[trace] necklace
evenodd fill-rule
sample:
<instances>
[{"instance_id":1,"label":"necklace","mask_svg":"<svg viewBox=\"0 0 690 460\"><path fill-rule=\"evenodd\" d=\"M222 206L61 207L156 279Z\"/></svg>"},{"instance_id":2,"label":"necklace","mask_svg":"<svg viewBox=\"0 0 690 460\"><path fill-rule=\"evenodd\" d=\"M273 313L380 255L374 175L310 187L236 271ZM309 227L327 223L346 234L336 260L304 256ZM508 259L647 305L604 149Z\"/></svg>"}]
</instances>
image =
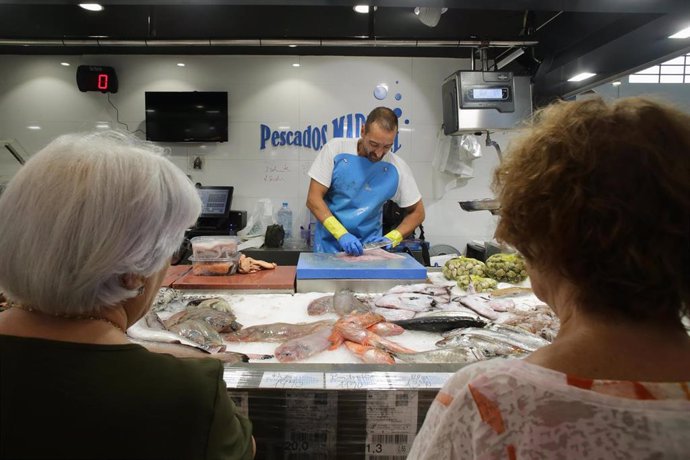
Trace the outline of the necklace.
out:
<instances>
[{"instance_id":1,"label":"necklace","mask_svg":"<svg viewBox=\"0 0 690 460\"><path fill-rule=\"evenodd\" d=\"M36 314L51 316L57 318L72 320L92 320L101 321L109 324L117 329L126 335L126 330L120 326L120 325L109 319L101 317L85 315L54 314L48 313L29 307L17 304L12 305L12 307L15 308Z\"/></svg>"}]
</instances>

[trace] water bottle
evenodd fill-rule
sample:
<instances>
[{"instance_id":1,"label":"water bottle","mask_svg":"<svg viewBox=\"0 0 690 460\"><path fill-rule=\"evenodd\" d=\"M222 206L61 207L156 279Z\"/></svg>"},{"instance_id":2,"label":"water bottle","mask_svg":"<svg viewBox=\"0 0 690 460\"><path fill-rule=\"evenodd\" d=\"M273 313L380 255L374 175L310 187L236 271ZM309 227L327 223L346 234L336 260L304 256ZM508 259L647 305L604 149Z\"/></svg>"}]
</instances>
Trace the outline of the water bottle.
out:
<instances>
[{"instance_id":1,"label":"water bottle","mask_svg":"<svg viewBox=\"0 0 690 460\"><path fill-rule=\"evenodd\" d=\"M278 224L283 226L285 233L285 239L290 239L292 236L292 212L289 208L287 202L283 202L281 208L277 211L276 218Z\"/></svg>"}]
</instances>

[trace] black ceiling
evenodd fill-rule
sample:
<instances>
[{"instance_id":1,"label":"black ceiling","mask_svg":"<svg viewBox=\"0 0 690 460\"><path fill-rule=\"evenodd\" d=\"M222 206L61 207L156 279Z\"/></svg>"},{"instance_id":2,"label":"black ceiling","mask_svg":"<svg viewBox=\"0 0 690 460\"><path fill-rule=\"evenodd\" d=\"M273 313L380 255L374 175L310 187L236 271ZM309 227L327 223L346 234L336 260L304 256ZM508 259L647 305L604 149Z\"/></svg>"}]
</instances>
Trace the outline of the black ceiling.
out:
<instances>
[{"instance_id":1,"label":"black ceiling","mask_svg":"<svg viewBox=\"0 0 690 460\"><path fill-rule=\"evenodd\" d=\"M521 45L527 52L503 69L534 76L536 101L546 101L558 96L568 96L639 68L684 52L690 47L690 40L669 40L667 36L690 25L690 0L562 0L336 1L321 0L303 1L101 1L105 9L98 13L86 11L69 1L37 1L9 2L0 0L0 54L269 54L445 57L468 58L483 45L490 59L506 55ZM425 26L413 12L415 6L448 8L435 27ZM595 78L579 83L566 82L571 75L586 70L597 73ZM368 14L356 14L351 7L359 2L378 7ZM293 48L286 46L293 42L300 45Z\"/></svg>"}]
</instances>

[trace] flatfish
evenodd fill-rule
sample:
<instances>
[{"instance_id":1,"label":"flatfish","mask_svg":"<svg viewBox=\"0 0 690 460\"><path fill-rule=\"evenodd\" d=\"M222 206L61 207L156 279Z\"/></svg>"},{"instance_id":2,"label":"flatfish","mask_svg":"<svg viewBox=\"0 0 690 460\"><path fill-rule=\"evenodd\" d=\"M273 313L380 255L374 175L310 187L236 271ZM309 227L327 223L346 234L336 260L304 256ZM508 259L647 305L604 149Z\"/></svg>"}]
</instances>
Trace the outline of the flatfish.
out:
<instances>
[{"instance_id":1,"label":"flatfish","mask_svg":"<svg viewBox=\"0 0 690 460\"><path fill-rule=\"evenodd\" d=\"M499 315L489 304L485 297L480 294L471 294L463 296L454 299L482 316L491 320L495 320L498 319Z\"/></svg>"},{"instance_id":2,"label":"flatfish","mask_svg":"<svg viewBox=\"0 0 690 460\"><path fill-rule=\"evenodd\" d=\"M333 326L335 320L323 320L309 323L274 323L251 326L234 333L223 334L222 338L227 341L232 342L283 342L310 334L321 328Z\"/></svg>"},{"instance_id":3,"label":"flatfish","mask_svg":"<svg viewBox=\"0 0 690 460\"><path fill-rule=\"evenodd\" d=\"M402 293L398 294L392 294L384 295L375 301L375 305L379 307L400 309L421 312L430 310L436 306L439 303L435 297L430 295L414 293Z\"/></svg>"},{"instance_id":4,"label":"flatfish","mask_svg":"<svg viewBox=\"0 0 690 460\"><path fill-rule=\"evenodd\" d=\"M198 320L187 320L173 325L169 330L199 344L204 349L209 349L221 347L224 347L222 338L219 333L215 330L206 322Z\"/></svg>"},{"instance_id":5,"label":"flatfish","mask_svg":"<svg viewBox=\"0 0 690 460\"><path fill-rule=\"evenodd\" d=\"M482 351L476 348L461 346L460 347L444 348L414 353L393 353L394 357L401 361L411 363L469 363L479 361L486 358Z\"/></svg>"},{"instance_id":6,"label":"flatfish","mask_svg":"<svg viewBox=\"0 0 690 460\"><path fill-rule=\"evenodd\" d=\"M196 306L196 307L179 312L173 315L165 321L166 328L169 329L176 324L191 320L198 320L208 323L216 332L233 332L241 329L242 325L236 321L236 317L232 311L219 310L209 307Z\"/></svg>"},{"instance_id":7,"label":"flatfish","mask_svg":"<svg viewBox=\"0 0 690 460\"><path fill-rule=\"evenodd\" d=\"M299 361L303 360L328 349L331 344L329 337L332 331L332 327L324 327L308 335L286 341L281 345L277 347L274 353L277 360L282 363Z\"/></svg>"},{"instance_id":8,"label":"flatfish","mask_svg":"<svg viewBox=\"0 0 690 460\"><path fill-rule=\"evenodd\" d=\"M415 312L411 310L402 310L391 308L377 307L373 307L372 311L384 317L386 321L392 321L408 319L415 317Z\"/></svg>"},{"instance_id":9,"label":"flatfish","mask_svg":"<svg viewBox=\"0 0 690 460\"><path fill-rule=\"evenodd\" d=\"M434 296L443 296L448 297L450 294L450 286L441 286L428 283L416 283L418 284L402 285L397 285L385 292L384 295L390 294L415 293L424 294Z\"/></svg>"},{"instance_id":10,"label":"flatfish","mask_svg":"<svg viewBox=\"0 0 690 460\"><path fill-rule=\"evenodd\" d=\"M180 344L201 349L207 352L213 353L225 350L225 345L221 345L214 347L209 347L205 348L200 344L176 333L166 330L164 325L156 313L151 310L149 313L127 329L127 335L132 339L140 341L146 341L177 344Z\"/></svg>"}]
</instances>

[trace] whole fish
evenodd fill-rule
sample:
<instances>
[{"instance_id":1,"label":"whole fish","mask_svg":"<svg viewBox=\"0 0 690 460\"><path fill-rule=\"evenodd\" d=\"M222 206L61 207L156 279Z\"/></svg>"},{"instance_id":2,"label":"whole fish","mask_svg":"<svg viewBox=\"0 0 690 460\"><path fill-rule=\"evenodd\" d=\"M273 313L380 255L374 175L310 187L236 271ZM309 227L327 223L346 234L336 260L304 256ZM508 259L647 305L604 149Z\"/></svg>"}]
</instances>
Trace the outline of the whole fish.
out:
<instances>
[{"instance_id":1,"label":"whole fish","mask_svg":"<svg viewBox=\"0 0 690 460\"><path fill-rule=\"evenodd\" d=\"M514 297L528 295L533 293L532 289L528 288L520 287L510 287L508 288L495 289L489 293L492 298L501 298Z\"/></svg>"},{"instance_id":2,"label":"whole fish","mask_svg":"<svg viewBox=\"0 0 690 460\"><path fill-rule=\"evenodd\" d=\"M504 331L495 331L488 328L466 328L453 330L442 334L445 337L450 337L454 335L466 335L474 337L479 337L500 342L530 352L542 347L545 344L549 344L545 340L532 334L532 337L526 335L530 333L523 334L507 333ZM538 338L539 342L534 341L534 337Z\"/></svg>"},{"instance_id":3,"label":"whole fish","mask_svg":"<svg viewBox=\"0 0 690 460\"><path fill-rule=\"evenodd\" d=\"M521 348L510 345L504 342L485 337L480 337L471 335L459 334L438 341L435 345L440 348L469 347L473 347L482 351L486 357L509 356L518 357L529 353L528 351Z\"/></svg>"},{"instance_id":4,"label":"whole fish","mask_svg":"<svg viewBox=\"0 0 690 460\"><path fill-rule=\"evenodd\" d=\"M411 293L416 293L441 297L443 296L448 297L450 294L450 286L441 286L428 283L417 283L419 284L401 285L395 286L384 293L384 295L392 294Z\"/></svg>"},{"instance_id":5,"label":"whole fish","mask_svg":"<svg viewBox=\"0 0 690 460\"><path fill-rule=\"evenodd\" d=\"M324 320L308 323L274 323L257 325L244 328L239 331L222 335L224 340L232 342L238 341L243 342L282 342L310 334L323 327L329 327L334 324L335 320Z\"/></svg>"},{"instance_id":6,"label":"whole fish","mask_svg":"<svg viewBox=\"0 0 690 460\"><path fill-rule=\"evenodd\" d=\"M311 301L308 306L307 311L309 316L319 315L324 314L328 312L334 312L333 295L328 295L326 296L320 297Z\"/></svg>"},{"instance_id":7,"label":"whole fish","mask_svg":"<svg viewBox=\"0 0 690 460\"><path fill-rule=\"evenodd\" d=\"M363 313L370 310L360 301L356 298L352 292L346 289L343 289L333 294L333 309L338 315L343 316L357 312Z\"/></svg>"},{"instance_id":8,"label":"whole fish","mask_svg":"<svg viewBox=\"0 0 690 460\"><path fill-rule=\"evenodd\" d=\"M367 327L367 329L376 334L383 337L394 336L399 335L405 332L404 328L398 325L391 322L383 321Z\"/></svg>"},{"instance_id":9,"label":"whole fish","mask_svg":"<svg viewBox=\"0 0 690 460\"><path fill-rule=\"evenodd\" d=\"M300 361L326 350L331 344L329 337L332 331L331 327L325 327L305 336L286 341L281 345L277 347L274 353L277 360L282 363L289 362Z\"/></svg>"},{"instance_id":10,"label":"whole fish","mask_svg":"<svg viewBox=\"0 0 690 460\"><path fill-rule=\"evenodd\" d=\"M393 353L394 357L401 361L411 363L469 363L479 361L486 358L484 354L478 348L461 346L452 348L443 348L439 349L407 354L403 353Z\"/></svg>"},{"instance_id":11,"label":"whole fish","mask_svg":"<svg viewBox=\"0 0 690 460\"><path fill-rule=\"evenodd\" d=\"M383 350L375 347L363 345L349 341L345 341L344 344L350 351L358 356L364 363L383 364L395 364L395 360L390 354Z\"/></svg>"},{"instance_id":12,"label":"whole fish","mask_svg":"<svg viewBox=\"0 0 690 460\"><path fill-rule=\"evenodd\" d=\"M201 349L207 352L213 353L225 350L225 346L221 345L214 347L209 347L205 348L201 345L189 339L171 331L165 330L164 326L157 314L152 311L127 329L127 334L130 338L141 341L146 341L177 344L180 344Z\"/></svg>"},{"instance_id":13,"label":"whole fish","mask_svg":"<svg viewBox=\"0 0 690 460\"><path fill-rule=\"evenodd\" d=\"M401 310L393 308L373 307L372 311L384 317L386 321L391 321L409 319L415 316L415 312L410 310Z\"/></svg>"},{"instance_id":14,"label":"whole fish","mask_svg":"<svg viewBox=\"0 0 690 460\"><path fill-rule=\"evenodd\" d=\"M219 310L209 307L203 307L199 306L194 308L181 311L173 315L164 322L165 326L169 329L176 324L190 320L197 320L205 322L218 332L229 332L241 330L242 325L236 322L236 318L232 311Z\"/></svg>"},{"instance_id":15,"label":"whole fish","mask_svg":"<svg viewBox=\"0 0 690 460\"><path fill-rule=\"evenodd\" d=\"M390 294L384 295L375 301L375 305L379 307L402 309L418 312L427 311L435 307L440 302L433 296L424 294L410 293L402 293L398 294Z\"/></svg>"},{"instance_id":16,"label":"whole fish","mask_svg":"<svg viewBox=\"0 0 690 460\"><path fill-rule=\"evenodd\" d=\"M551 343L543 338L524 329L517 327L500 324L491 324L487 329L506 335L527 345L534 349L538 349Z\"/></svg>"},{"instance_id":17,"label":"whole fish","mask_svg":"<svg viewBox=\"0 0 690 460\"><path fill-rule=\"evenodd\" d=\"M469 316L452 312L440 311L442 312L429 312L415 316L414 318L406 320L394 321L394 323L407 330L417 330L431 332L441 332L466 327L483 327L487 324L475 315ZM432 315L428 313L436 313Z\"/></svg>"},{"instance_id":18,"label":"whole fish","mask_svg":"<svg viewBox=\"0 0 690 460\"><path fill-rule=\"evenodd\" d=\"M482 316L491 320L496 320L499 316L497 312L490 307L486 299L483 295L479 294L470 294L464 296L458 297L457 300L464 305Z\"/></svg>"},{"instance_id":19,"label":"whole fish","mask_svg":"<svg viewBox=\"0 0 690 460\"><path fill-rule=\"evenodd\" d=\"M220 347L224 347L222 338L219 333L215 330L206 322L198 320L189 320L173 325L169 330L199 344L202 348L209 350L208 349Z\"/></svg>"},{"instance_id":20,"label":"whole fish","mask_svg":"<svg viewBox=\"0 0 690 460\"><path fill-rule=\"evenodd\" d=\"M232 313L231 305L225 299L219 298L202 298L200 299L195 299L188 302L186 307L187 309L202 308L212 308L216 310L225 312Z\"/></svg>"}]
</instances>

